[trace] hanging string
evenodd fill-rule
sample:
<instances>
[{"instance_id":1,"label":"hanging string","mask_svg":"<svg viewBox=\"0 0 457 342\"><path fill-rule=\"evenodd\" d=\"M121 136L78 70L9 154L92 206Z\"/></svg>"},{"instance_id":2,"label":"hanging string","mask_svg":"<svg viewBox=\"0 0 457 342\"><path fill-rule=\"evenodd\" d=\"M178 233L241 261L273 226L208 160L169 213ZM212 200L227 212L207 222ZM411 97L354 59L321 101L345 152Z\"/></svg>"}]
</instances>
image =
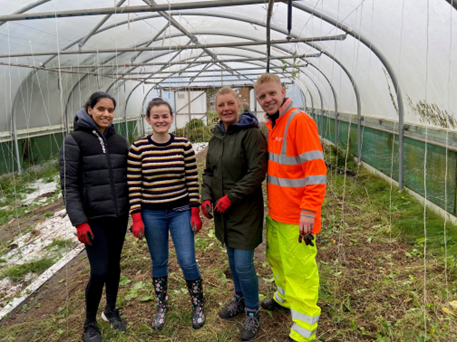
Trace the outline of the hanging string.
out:
<instances>
[{"instance_id":1,"label":"hanging string","mask_svg":"<svg viewBox=\"0 0 457 342\"><path fill-rule=\"evenodd\" d=\"M443 229L444 243L445 252L444 259L444 263L445 269L444 269L446 288L446 305L449 306L449 291L448 268L448 261L447 238L447 226L448 212L447 214L448 206L448 174L449 136L450 124L449 120L449 116L446 116L447 125L446 136L446 154L445 161L446 159L445 176L445 180L444 184L445 188L445 213ZM453 25L452 27L453 20L454 4L454 0L452 0L450 10L450 40L449 51L448 82L447 107L450 108L450 98L452 62L452 57L453 35Z\"/></svg>"},{"instance_id":2,"label":"hanging string","mask_svg":"<svg viewBox=\"0 0 457 342\"><path fill-rule=\"evenodd\" d=\"M423 302L424 308L424 341L428 340L427 339L427 283L427 216L427 166L428 144L428 106L425 111L426 118L425 135L424 161L423 165L424 169L424 212L423 210L424 228L424 274L423 279L424 285L423 289L424 293L424 298ZM429 39L429 25L430 15L429 0L427 0L427 4L426 41L426 56L425 63L426 61L425 70L425 102L427 102L428 96L427 88L428 82L428 75Z\"/></svg>"},{"instance_id":3,"label":"hanging string","mask_svg":"<svg viewBox=\"0 0 457 342\"><path fill-rule=\"evenodd\" d=\"M14 157L13 150L12 153L12 172L13 188L14 200L16 204L18 198L16 186L15 167L14 162L15 158L19 158L18 154ZM11 110L13 110L12 90L12 86L11 65L8 70L9 87L7 87L9 96L9 102ZM11 23L7 22L8 44L9 63L11 63L11 58L10 53L11 49L10 40L10 24ZM15 205L16 223L17 228L19 228L19 219L18 209ZM16 172L21 173L20 166ZM17 142L17 129L16 132L16 136L15 138ZM17 160L18 165L20 162L20 160ZM14 151L14 146L13 149Z\"/></svg>"},{"instance_id":4,"label":"hanging string","mask_svg":"<svg viewBox=\"0 0 457 342\"><path fill-rule=\"evenodd\" d=\"M61 67L60 51L59 40L59 35L57 13L57 6L55 2L55 18L56 40L57 54L58 68L59 72L58 74L58 78L60 93L60 103L61 115L64 116L63 103L63 92L61 80L62 80ZM65 282L65 305L68 311L68 293L69 295L68 286L68 282ZM66 161L64 164L64 186L63 193L66 193ZM66 150L64 142L62 145L63 151L63 157L64 161L66 160ZM69 264L65 263L65 278L68 279L68 265ZM67 327L67 332L69 324L68 320L65 320ZM68 222L66 220L65 229L68 229ZM62 118L62 122L67 122L66 118ZM67 240L65 240L65 248L67 248ZM66 125L69 125L68 121Z\"/></svg>"}]
</instances>

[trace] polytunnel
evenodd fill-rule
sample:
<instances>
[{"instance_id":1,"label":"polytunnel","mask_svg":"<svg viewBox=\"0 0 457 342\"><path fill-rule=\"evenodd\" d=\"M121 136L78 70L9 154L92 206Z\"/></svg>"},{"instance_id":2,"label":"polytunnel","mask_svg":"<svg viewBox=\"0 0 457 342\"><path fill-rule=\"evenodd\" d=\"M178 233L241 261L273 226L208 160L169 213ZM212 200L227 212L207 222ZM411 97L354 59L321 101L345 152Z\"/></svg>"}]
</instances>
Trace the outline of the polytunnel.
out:
<instances>
[{"instance_id":1,"label":"polytunnel","mask_svg":"<svg viewBox=\"0 0 457 342\"><path fill-rule=\"evenodd\" d=\"M223 86L231 86L261 122L267 121L257 101L253 84L261 74L270 73L278 75L295 104L314 119L328 157L328 187L336 199L326 199L327 210L323 228L334 235L319 240L329 250L338 247L335 256L321 259L320 272L332 278L320 290L340 293L337 299L323 294L324 325L317 335L320 341L357 341L456 340L456 262L452 250L457 212L457 48L454 37L457 27L457 1L451 0L304 0L300 1L232 0L158 0L71 1L53 0L0 0L0 94L3 103L0 107L0 175L5 181L0 184L0 223L7 232L0 248L0 281L5 278L10 263L5 256L28 245L30 240L16 242L21 220L32 226L22 215L58 200L58 191L39 203L34 199L24 202L31 190L27 186L46 170L53 169L66 134L72 131L75 115L93 92L105 91L117 100L114 122L116 131L132 142L151 131L146 118L147 103L153 98L160 97L168 101L176 112L173 130L195 143L208 142L217 117L214 105L214 94ZM367 274L379 273L404 291L379 290L387 297L393 296L392 302L383 299L371 310L377 314L362 324L365 308L351 306L352 301L363 301L364 292L345 293L338 277L351 262L347 260L345 220L362 202L383 217L369 225L378 232L362 239L364 244L371 245L373 237L384 234L385 250L390 257L376 266L361 254L355 259L366 272L360 279L373 279ZM23 336L12 321L28 294L15 304L8 289L16 287L23 292L34 280L30 277L19 286L10 281L1 286L0 331L11 340L44 340L43 331L55 340L67 341L75 339L79 330L67 323L72 311L62 303L52 310L62 327L46 328L35 322ZM232 328L223 330L219 322L215 330L199 336L196 340L232 341ZM112 335L113 340L160 340L158 335L136 331L135 322L128 327L139 335ZM262 332L263 341L283 341L275 317L270 315L271 327ZM394 265L404 268L408 260L416 260L422 278L412 273L399 280ZM388 186L371 188L361 180L362 168L386 181ZM191 341L191 331L165 334L170 340ZM427 263L432 252L436 242L437 266L427 273ZM402 221L401 206L416 214L415 221ZM143 279L135 278L137 289L125 293L123 299L139 294ZM381 209L374 209L379 201L370 197L387 190ZM263 287L272 286L274 280L269 273L263 279ZM361 184L365 184L361 198L350 200ZM413 245L413 250L395 245L399 240ZM51 284L64 283L68 292L67 274ZM349 272L349 282L358 282L359 276ZM29 303L21 311L40 310ZM437 237L427 237L436 223ZM223 290L213 276L214 289ZM60 264L66 271L71 258ZM347 178L354 178L354 185L346 185ZM407 209L418 202L420 210ZM391 315L387 312L393 307L400 308ZM435 277L440 279L439 286L432 283ZM131 281L125 277L123 287ZM144 295L144 304L151 299Z\"/></svg>"}]
</instances>

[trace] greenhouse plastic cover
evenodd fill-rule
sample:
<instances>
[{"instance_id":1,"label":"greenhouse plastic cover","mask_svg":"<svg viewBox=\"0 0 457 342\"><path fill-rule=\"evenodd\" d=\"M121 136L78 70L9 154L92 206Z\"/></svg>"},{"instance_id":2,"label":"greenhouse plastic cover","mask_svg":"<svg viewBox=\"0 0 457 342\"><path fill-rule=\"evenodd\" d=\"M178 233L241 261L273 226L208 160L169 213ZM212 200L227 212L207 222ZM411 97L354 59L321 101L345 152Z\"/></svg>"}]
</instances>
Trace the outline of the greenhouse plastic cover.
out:
<instances>
[{"instance_id":1,"label":"greenhouse plastic cover","mask_svg":"<svg viewBox=\"0 0 457 342\"><path fill-rule=\"evenodd\" d=\"M161 14L156 11L107 15L95 15L7 21L0 26L0 83L2 102L0 120L0 136L11 136L13 117L19 130L61 129L66 116L72 117L93 91L104 90L114 95L118 102L117 117L134 117L142 114L146 97L152 89L170 87L209 86L253 84L244 77L235 78L219 63L211 63L211 59L265 58L266 45L241 46L210 48L213 58L201 49L188 49L178 53L171 48L178 45L194 44L189 37L168 22L172 17L186 31L194 35L200 44L265 41L268 1L258 4L197 9L181 9ZM300 39L338 35L346 35L344 40L315 41L310 44L299 42L272 45L271 57L299 56L324 52L320 57L297 58L296 64L305 65L293 81L284 74L283 81L296 83L302 90L307 104L313 100L315 107L320 108L320 91L325 111L334 111L335 105L331 84L336 95L338 112L356 114L357 104L353 87L346 73L328 54L338 60L353 77L359 91L363 116L398 121L398 107L396 90L388 71L373 50L381 52L396 76L404 105L404 123L456 130L457 84L457 47L453 40L457 27L457 16L452 4L444 0L425 1L399 0L306 0L294 1L291 37ZM119 1L36 1L17 0L0 2L2 16L22 12L22 8L29 7L26 14L115 7L144 6L150 1L131 0ZM271 40L285 40L287 33L287 3L275 2L271 22ZM200 78L190 83L186 80L172 79L164 72L184 70L187 66L186 72L207 69L213 77ZM115 49L132 48L130 53L37 54L44 52ZM225 62L231 70L265 67L265 61ZM133 48L143 46L166 27L150 46L169 47L169 50L136 52ZM174 63L187 60L206 61L210 64L186 65L166 65L171 59ZM271 72L281 74L281 67L294 60L282 61L278 58L271 61L271 67L280 67ZM77 44L105 19L100 28L80 48ZM162 1L154 3L169 5L195 2L182 0ZM326 21L326 17L342 23L347 30L340 29ZM261 70L245 71L238 74L261 74ZM85 65L99 66L103 64L113 67L78 68ZM85 72L104 74L111 77L84 75ZM132 61L151 65L131 66ZM141 77L149 77L145 83L138 81ZM63 72L48 72L47 69L59 69ZM357 37L363 37L368 44L362 43ZM115 80L121 76L133 80ZM24 65L19 68L9 63Z\"/></svg>"}]
</instances>

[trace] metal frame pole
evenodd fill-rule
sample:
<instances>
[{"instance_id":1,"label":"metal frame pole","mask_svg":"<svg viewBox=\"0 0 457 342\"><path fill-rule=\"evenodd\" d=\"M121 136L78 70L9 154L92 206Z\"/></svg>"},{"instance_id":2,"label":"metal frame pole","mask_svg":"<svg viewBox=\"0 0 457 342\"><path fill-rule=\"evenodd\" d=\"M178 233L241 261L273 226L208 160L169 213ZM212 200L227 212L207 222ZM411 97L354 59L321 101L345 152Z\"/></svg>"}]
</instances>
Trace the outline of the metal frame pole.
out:
<instances>
[{"instance_id":1,"label":"metal frame pole","mask_svg":"<svg viewBox=\"0 0 457 342\"><path fill-rule=\"evenodd\" d=\"M228 48L233 47L266 45L268 41L261 41L255 40L253 41L245 41L225 43L200 44L186 45L162 46L138 47L99 49L71 50L53 51L39 51L31 53L22 53L0 54L0 58L21 57L31 57L53 55L59 54L61 55L84 54L116 53L143 51L178 51L194 49L200 49L204 50L216 48ZM325 41L344 40L348 36L344 34L342 35L327 36L304 38L294 38L289 40L285 39L274 40L270 42L273 45L279 44L300 43L319 41ZM224 64L224 61L219 62Z\"/></svg>"},{"instance_id":2,"label":"metal frame pole","mask_svg":"<svg viewBox=\"0 0 457 342\"><path fill-rule=\"evenodd\" d=\"M258 4L264 4L264 0L220 0L216 1L205 1L182 3L176 3L145 6L129 6L119 7L99 8L75 10L50 12L43 12L23 14L15 14L0 16L0 22L13 21L44 19L51 19L68 17L87 16L115 14L123 14L145 12L152 12L181 10L198 9L203 9L219 7L227 7ZM277 0L283 2L285 1L279 0Z\"/></svg>"}]
</instances>

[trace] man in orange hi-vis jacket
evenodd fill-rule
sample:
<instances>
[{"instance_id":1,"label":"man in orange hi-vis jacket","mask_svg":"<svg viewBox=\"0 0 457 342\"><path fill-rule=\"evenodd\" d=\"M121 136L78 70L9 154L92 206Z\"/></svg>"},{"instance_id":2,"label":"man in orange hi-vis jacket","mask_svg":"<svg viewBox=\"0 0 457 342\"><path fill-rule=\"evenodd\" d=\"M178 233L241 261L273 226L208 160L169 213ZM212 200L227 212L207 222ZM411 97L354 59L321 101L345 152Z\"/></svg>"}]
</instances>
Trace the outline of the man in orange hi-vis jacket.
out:
<instances>
[{"instance_id":1,"label":"man in orange hi-vis jacket","mask_svg":"<svg viewBox=\"0 0 457 342\"><path fill-rule=\"evenodd\" d=\"M269 212L266 219L267 239L266 255L273 272L277 290L273 298L264 300L260 305L267 310L290 310L293 322L290 333L285 341L315 341L318 320L320 315L320 309L317 305L319 281L318 269L315 259L317 249L313 242L314 236L321 228L321 209L324 199L326 187L326 168L316 123L309 115L293 106L291 99L285 97L286 90L282 86L278 75L264 74L253 84L257 94L257 101L266 113L267 123L268 160L267 181L267 188Z\"/></svg>"}]
</instances>

